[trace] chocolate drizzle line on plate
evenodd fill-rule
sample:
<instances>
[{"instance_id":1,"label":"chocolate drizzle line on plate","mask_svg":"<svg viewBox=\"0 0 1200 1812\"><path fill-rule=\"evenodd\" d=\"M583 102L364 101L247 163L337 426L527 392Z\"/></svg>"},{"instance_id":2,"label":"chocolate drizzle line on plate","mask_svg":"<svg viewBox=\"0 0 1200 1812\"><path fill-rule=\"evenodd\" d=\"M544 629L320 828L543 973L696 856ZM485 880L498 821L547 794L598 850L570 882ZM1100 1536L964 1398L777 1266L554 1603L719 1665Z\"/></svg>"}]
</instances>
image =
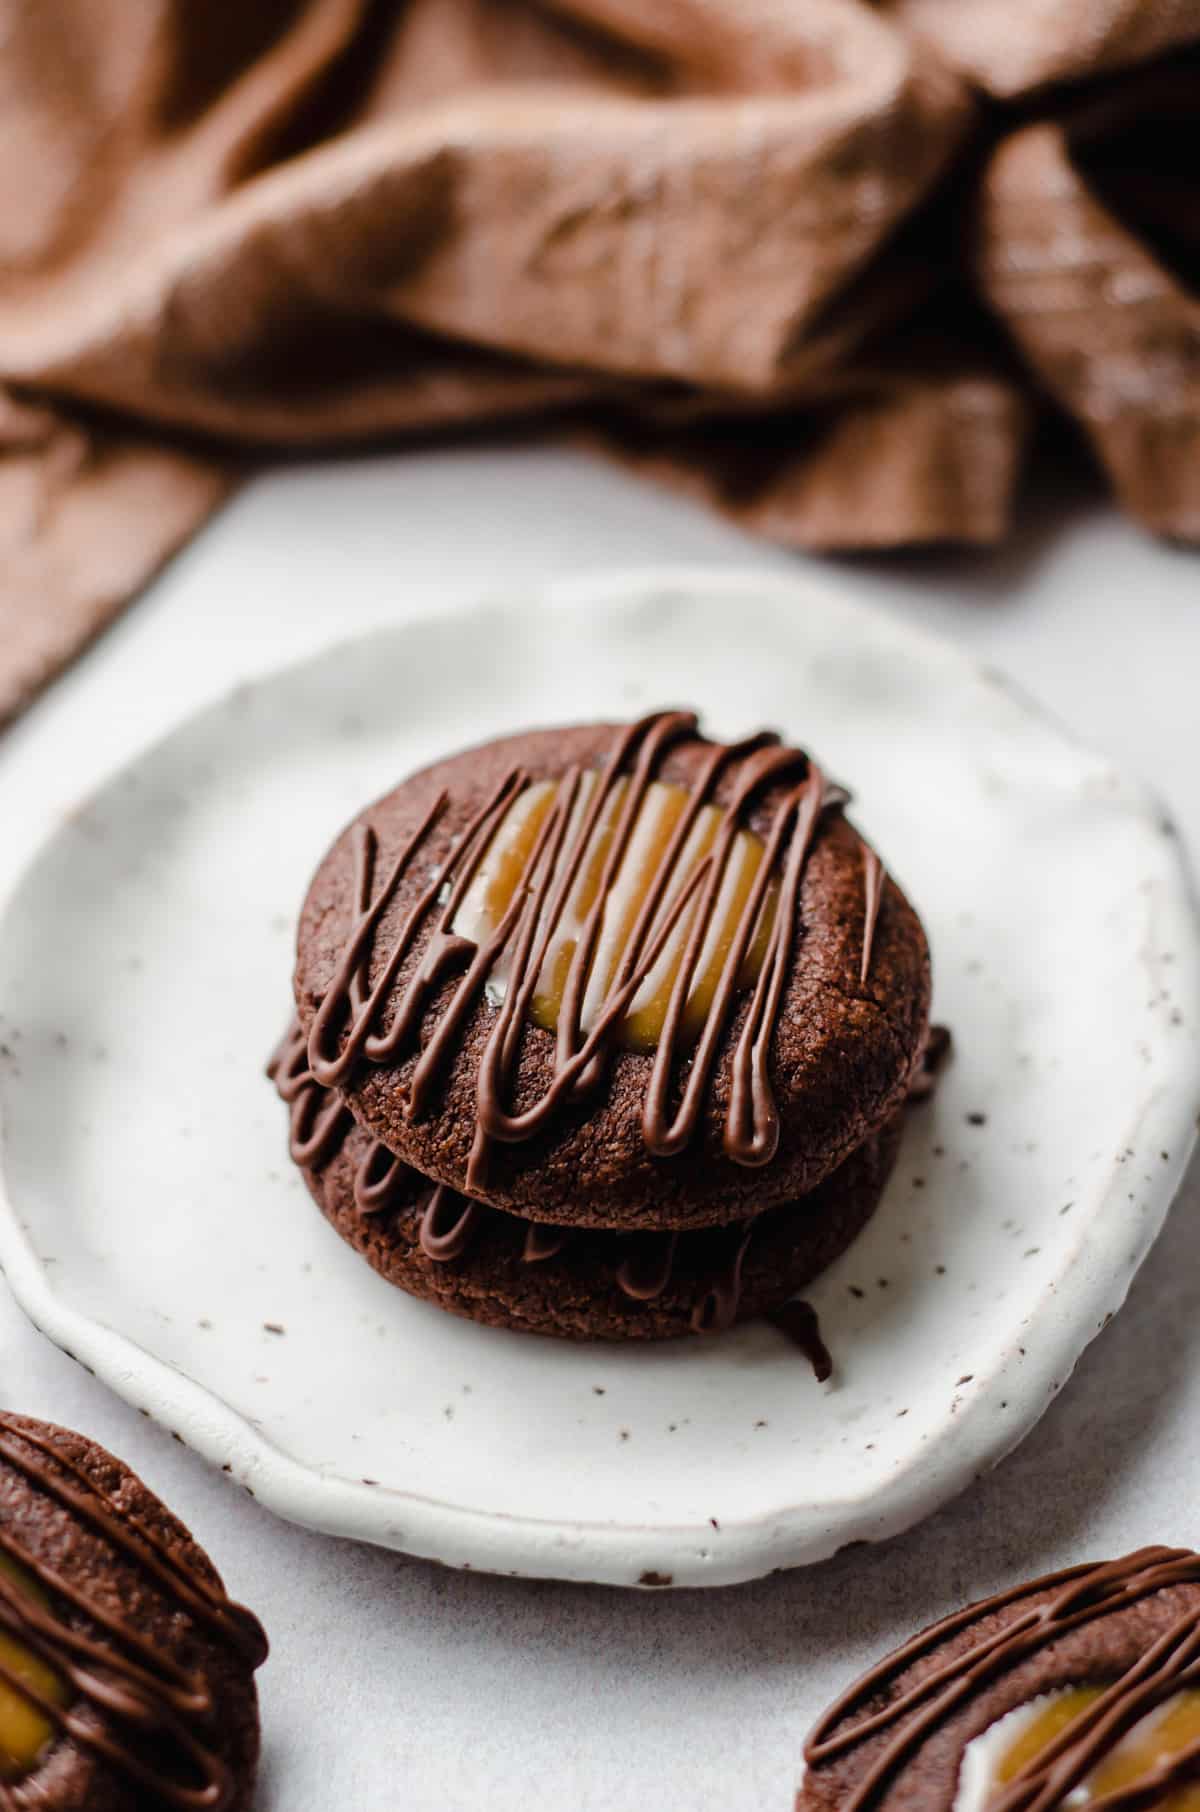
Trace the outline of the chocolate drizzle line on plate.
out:
<instances>
[{"instance_id":1,"label":"chocolate drizzle line on plate","mask_svg":"<svg viewBox=\"0 0 1200 1812\"><path fill-rule=\"evenodd\" d=\"M812 1766L833 1759L883 1731L895 1730L864 1778L842 1803L841 1812L863 1812L879 1804L896 1772L939 1724L990 1681L1070 1631L1173 1585L1200 1585L1200 1555L1187 1550L1148 1546L1112 1563L1082 1565L1020 1586L955 1614L922 1633L866 1674L820 1719L806 1746L805 1759ZM988 1812L1053 1812L1140 1719L1183 1689L1200 1685L1200 1598L989 1802ZM862 1705L888 1689L910 1665L972 1623L1049 1590L1047 1602L1019 1613L1006 1625L895 1696L882 1709L838 1729ZM1175 1782L1200 1770L1199 1742L1155 1764L1152 1776L1089 1801L1091 1812L1130 1812L1153 1803Z\"/></svg>"},{"instance_id":2,"label":"chocolate drizzle line on plate","mask_svg":"<svg viewBox=\"0 0 1200 1812\"><path fill-rule=\"evenodd\" d=\"M236 1785L213 1742L215 1706L204 1678L186 1671L145 1638L124 1616L99 1604L31 1552L0 1523L0 1549L38 1583L45 1602L0 1573L0 1628L37 1656L100 1715L97 1724L76 1714L72 1703L57 1704L1 1663L0 1681L38 1711L59 1733L89 1751L151 1797L144 1803L183 1812L218 1812L232 1803ZM194 1623L231 1648L253 1669L267 1657L267 1641L255 1616L187 1564L150 1529L132 1522L80 1465L7 1412L0 1412L0 1459L143 1572ZM108 1640L97 1642L72 1625L72 1613L84 1615ZM17 1807L13 1785L0 1783L0 1806Z\"/></svg>"},{"instance_id":3,"label":"chocolate drizzle line on plate","mask_svg":"<svg viewBox=\"0 0 1200 1812\"><path fill-rule=\"evenodd\" d=\"M628 1008L694 901L642 1105L647 1150L663 1158L685 1150L696 1134L721 1045L740 997L739 977L773 882L780 892L764 955L732 1056L723 1143L728 1157L746 1167L769 1163L778 1146L779 1119L768 1076L768 1056L798 933L798 894L821 814L845 802L805 754L766 732L732 745L710 744L694 788L641 898L629 936L590 1031L581 1029L583 1003L606 906L646 795L672 748L701 740L694 713L666 712L644 718L619 733L582 811L576 813L584 771L574 766L563 775L506 909L495 927L477 943L453 931L456 915L497 829L531 778L513 768L471 821L446 864L431 877L408 911L372 987L367 977L378 925L449 802L441 793L376 889L377 835L361 823L355 830L357 919L309 1031L310 1072L324 1087L341 1088L362 1061L385 1065L416 1056L402 1107L412 1122L429 1112L438 1081L499 958L507 954L510 981L484 1046L476 1082L476 1129L465 1180L468 1191L484 1188L491 1145L526 1141L545 1129L561 1109L596 1094ZM559 1010L551 1081L538 1099L517 1113L509 1107L537 980L594 838L622 783L624 787L593 903L576 940ZM774 787L783 790L763 839L765 850L723 960L677 1108L671 1105L672 1085L681 1060L683 1014L742 821L755 800ZM723 779L732 774L732 789L711 849L685 879L681 860L694 826ZM869 973L883 869L868 866L862 978ZM431 999L456 977L433 1032L421 1046L421 1023ZM389 1026L380 1024L383 1004L415 953Z\"/></svg>"}]
</instances>

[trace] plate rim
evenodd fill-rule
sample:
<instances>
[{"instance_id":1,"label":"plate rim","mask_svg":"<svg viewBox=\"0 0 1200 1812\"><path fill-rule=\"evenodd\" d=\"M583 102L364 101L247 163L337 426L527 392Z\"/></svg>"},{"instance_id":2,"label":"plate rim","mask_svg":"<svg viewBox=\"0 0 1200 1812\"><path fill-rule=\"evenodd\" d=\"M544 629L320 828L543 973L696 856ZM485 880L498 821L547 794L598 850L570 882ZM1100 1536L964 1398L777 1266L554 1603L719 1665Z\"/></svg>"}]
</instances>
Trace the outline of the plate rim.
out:
<instances>
[{"instance_id":1,"label":"plate rim","mask_svg":"<svg viewBox=\"0 0 1200 1812\"><path fill-rule=\"evenodd\" d=\"M1125 1295L1165 1220L1197 1142L1200 1095L1200 1044L1190 1038L1183 1047L1191 1056L1135 1104L1133 1123L1154 1122L1153 1139L1172 1155L1159 1172L1133 1242L1125 1228L1122 1266L1100 1264L1089 1288L1094 1326L1081 1342L1078 1314L1048 1352L1041 1404L999 1438L978 1438L1004 1377L1002 1365L980 1381L957 1417L953 1451L931 1488L918 1454L909 1455L889 1480L886 1513L871 1510L879 1485L824 1503L860 1507L860 1520L813 1532L810 1507L791 1502L722 1525L717 1538L707 1525L565 1520L464 1506L412 1491L324 1474L286 1453L214 1390L56 1295L49 1269L37 1258L7 1185L3 1104L0 1100L0 1267L22 1312L62 1351L233 1479L275 1514L317 1532L348 1537L469 1570L650 1589L667 1580L672 1588L737 1584L786 1568L819 1562L857 1540L887 1540L950 1500L1025 1438ZM282 661L267 662L223 683L92 779L81 805L103 794L126 772L151 758L180 732L244 692L276 684L374 639L402 639L448 621L519 607L534 610L636 609L649 595L678 594L690 601L738 590L876 626L943 670L1006 695L1018 712L1082 758L1100 760L1121 779L1119 801L1159 828L1171 820L1154 789L1107 757L1011 678L939 634L855 596L823 575L744 565L670 564L599 567L531 583L458 594L413 618L383 618ZM1174 885L1159 910L1186 927L1186 956L1175 973L1200 1012L1200 915L1186 852L1177 834L1164 867ZM0 945L23 887L59 836L66 814L58 814L26 848L0 899ZM1114 1206L1124 1178L1115 1170L1086 1223L1092 1231ZM1044 1290L1048 1297L1082 1264L1083 1235Z\"/></svg>"}]
</instances>

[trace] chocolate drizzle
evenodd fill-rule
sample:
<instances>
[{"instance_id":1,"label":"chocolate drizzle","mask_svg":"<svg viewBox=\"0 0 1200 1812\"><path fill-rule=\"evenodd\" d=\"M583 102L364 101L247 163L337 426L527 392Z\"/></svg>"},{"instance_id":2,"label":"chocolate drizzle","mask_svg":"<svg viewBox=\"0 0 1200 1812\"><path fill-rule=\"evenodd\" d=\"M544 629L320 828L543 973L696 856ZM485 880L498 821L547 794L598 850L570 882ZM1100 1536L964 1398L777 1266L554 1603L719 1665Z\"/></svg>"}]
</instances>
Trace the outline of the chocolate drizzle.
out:
<instances>
[{"instance_id":1,"label":"chocolate drizzle","mask_svg":"<svg viewBox=\"0 0 1200 1812\"><path fill-rule=\"evenodd\" d=\"M308 1066L307 1041L298 1022L294 1021L267 1065L267 1074L290 1109L289 1155L299 1168L316 1174L326 1167L342 1147L356 1122L339 1094L320 1085ZM357 1210L364 1216L379 1215L398 1205L417 1174L378 1139L371 1139L355 1171L354 1198Z\"/></svg>"},{"instance_id":2,"label":"chocolate drizzle","mask_svg":"<svg viewBox=\"0 0 1200 1812\"><path fill-rule=\"evenodd\" d=\"M526 1264L536 1264L545 1262L559 1255L569 1243L572 1236L572 1229L544 1223L531 1222L527 1224L522 1253L522 1262Z\"/></svg>"},{"instance_id":3,"label":"chocolate drizzle","mask_svg":"<svg viewBox=\"0 0 1200 1812\"><path fill-rule=\"evenodd\" d=\"M444 1185L436 1185L430 1195L421 1218L419 1236L420 1246L427 1256L438 1262L448 1262L460 1257L466 1252L483 1209Z\"/></svg>"},{"instance_id":4,"label":"chocolate drizzle","mask_svg":"<svg viewBox=\"0 0 1200 1812\"><path fill-rule=\"evenodd\" d=\"M869 976L874 940L882 898L883 888L886 877L882 862L875 851L869 845L863 845L865 918L860 973L860 985L865 986Z\"/></svg>"},{"instance_id":5,"label":"chocolate drizzle","mask_svg":"<svg viewBox=\"0 0 1200 1812\"><path fill-rule=\"evenodd\" d=\"M729 1231L730 1251L725 1263L716 1273L706 1292L698 1300L691 1314L691 1329L698 1333L716 1333L726 1331L734 1322L741 1299L743 1266L754 1228L752 1224L736 1226Z\"/></svg>"},{"instance_id":6,"label":"chocolate drizzle","mask_svg":"<svg viewBox=\"0 0 1200 1812\"><path fill-rule=\"evenodd\" d=\"M821 1335L817 1314L809 1302L798 1299L794 1299L765 1314L765 1319L784 1333L809 1361L818 1383L828 1382L833 1372L833 1359Z\"/></svg>"},{"instance_id":7,"label":"chocolate drizzle","mask_svg":"<svg viewBox=\"0 0 1200 1812\"><path fill-rule=\"evenodd\" d=\"M449 1264L464 1257L488 1221L504 1224L517 1219L427 1180L397 1157L378 1139L370 1136L354 1172L354 1201L359 1214L374 1218L406 1205L420 1210L417 1239L424 1254L437 1264ZM330 1162L356 1123L339 1095L319 1084L307 1065L303 1035L294 1023L266 1068L282 1098L291 1107L291 1154L296 1164L315 1173ZM676 1272L680 1234L592 1230L590 1238L612 1243L617 1287L631 1300L649 1302L666 1292ZM740 1302L742 1266L757 1220L721 1231L701 1230L687 1237L695 1241L723 1240L727 1251L710 1283L702 1286L691 1322L696 1332L721 1332L734 1322ZM521 1261L535 1266L560 1256L577 1237L577 1229L525 1221ZM328 1128L322 1140L295 1137L298 1118L304 1127L320 1123Z\"/></svg>"},{"instance_id":8,"label":"chocolate drizzle","mask_svg":"<svg viewBox=\"0 0 1200 1812\"><path fill-rule=\"evenodd\" d=\"M661 1296L670 1282L675 1263L678 1232L648 1233L632 1236L633 1247L617 1270L617 1283L626 1296L635 1301L651 1301Z\"/></svg>"},{"instance_id":9,"label":"chocolate drizzle","mask_svg":"<svg viewBox=\"0 0 1200 1812\"><path fill-rule=\"evenodd\" d=\"M99 1603L25 1548L6 1523L0 1525L0 1549L39 1585L41 1597L0 1573L0 1627L59 1675L74 1696L59 1705L1 1663L0 1682L31 1705L61 1736L72 1740L150 1797L144 1803L183 1812L222 1812L235 1798L236 1784L214 1741L216 1706L203 1676L186 1671L147 1639L124 1616ZM133 1522L84 1469L51 1442L6 1412L0 1412L0 1459L141 1571L193 1624L233 1650L250 1670L266 1658L267 1641L255 1617L195 1570L146 1526ZM82 1615L103 1634L98 1641L76 1626ZM11 1786L0 1783L0 1805L17 1805ZM97 1716L79 1717L74 1704L83 1700Z\"/></svg>"},{"instance_id":10,"label":"chocolate drizzle","mask_svg":"<svg viewBox=\"0 0 1200 1812\"><path fill-rule=\"evenodd\" d=\"M405 1184L413 1172L378 1139L373 1139L369 1143L355 1171L353 1189L355 1206L359 1214L367 1217L384 1213L394 1206L401 1196Z\"/></svg>"},{"instance_id":11,"label":"chocolate drizzle","mask_svg":"<svg viewBox=\"0 0 1200 1812\"><path fill-rule=\"evenodd\" d=\"M898 1770L942 1722L987 1683L1072 1630L1177 1584L1200 1585L1200 1555L1187 1550L1147 1547L1112 1563L1079 1566L1019 1587L949 1617L918 1636L863 1677L820 1719L805 1748L806 1762L816 1766L885 1731L895 1731L860 1782L842 1803L842 1812L864 1812L878 1804ZM1181 1690L1200 1686L1200 1595L1138 1659L989 1801L989 1812L1053 1812L1140 1720ZM908 1667L973 1623L1048 1590L1046 1603L1020 1611L1007 1624L890 1699L883 1708L838 1729L862 1705L890 1689ZM1089 1801L1094 1812L1130 1812L1155 1802L1175 1782L1200 1772L1199 1742L1156 1764L1152 1777Z\"/></svg>"},{"instance_id":12,"label":"chocolate drizzle","mask_svg":"<svg viewBox=\"0 0 1200 1812\"><path fill-rule=\"evenodd\" d=\"M559 1112L598 1093L629 1006L691 909L644 1095L642 1125L646 1149L662 1158L684 1151L698 1133L718 1058L742 993L751 996L731 1056L723 1139L726 1155L744 1167L769 1164L779 1144L779 1118L768 1074L769 1052L799 929L799 892L822 812L844 802L806 755L765 733L732 745L709 744L694 786L639 902L630 932L589 1030L582 1029L582 1010L606 905L647 793L672 749L701 740L693 713L667 712L647 717L620 732L585 800L579 766L563 775L500 921L476 942L454 932L455 918L504 815L532 782L519 767L506 775L408 908L371 986L368 981L378 927L450 801L442 792L376 886L377 837L368 825L355 828L356 919L313 1021L308 1038L309 1073L325 1088L341 1089L360 1063L391 1064L414 1058L401 1108L413 1122L430 1112L440 1079L501 956L509 979L482 1051L475 1087L476 1126L464 1184L472 1192L486 1187L489 1152L495 1143L520 1144L546 1129ZM594 900L575 939L558 1015L552 1076L540 1095L517 1111L512 1104L530 1009L540 975L599 825L610 811L614 820ZM752 807L770 793L777 795L763 839L764 853L722 958L714 994L675 1101L684 1050L682 1027L689 994L737 838ZM727 781L722 818L710 850L685 879L680 861L700 814ZM883 868L872 854L867 862L862 980L868 975L883 883ZM747 991L740 978L773 884L780 890L759 974ZM422 1023L435 997L440 997L437 1022L423 1044ZM400 986L389 1024L382 1024L384 1004Z\"/></svg>"},{"instance_id":13,"label":"chocolate drizzle","mask_svg":"<svg viewBox=\"0 0 1200 1812\"><path fill-rule=\"evenodd\" d=\"M294 1022L267 1064L267 1073L290 1110L289 1133L289 1155L300 1168L320 1171L341 1147L353 1123L348 1109L339 1095L324 1090L317 1085L308 1065L307 1042L298 1022Z\"/></svg>"}]
</instances>

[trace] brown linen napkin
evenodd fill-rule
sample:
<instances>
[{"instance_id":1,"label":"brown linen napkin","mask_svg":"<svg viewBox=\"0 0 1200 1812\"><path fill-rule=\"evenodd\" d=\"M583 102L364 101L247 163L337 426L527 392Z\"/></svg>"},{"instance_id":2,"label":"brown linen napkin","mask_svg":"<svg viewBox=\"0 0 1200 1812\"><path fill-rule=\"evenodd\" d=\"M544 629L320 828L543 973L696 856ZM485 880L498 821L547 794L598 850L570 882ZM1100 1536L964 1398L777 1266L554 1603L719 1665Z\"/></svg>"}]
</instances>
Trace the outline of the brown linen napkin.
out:
<instances>
[{"instance_id":1,"label":"brown linen napkin","mask_svg":"<svg viewBox=\"0 0 1200 1812\"><path fill-rule=\"evenodd\" d=\"M1197 68L1146 74L1056 122L1033 124L1007 138L994 155L983 186L979 256L981 286L1046 387L1085 428L1125 509L1152 531L1200 542L1200 72Z\"/></svg>"},{"instance_id":2,"label":"brown linen napkin","mask_svg":"<svg viewBox=\"0 0 1200 1812\"><path fill-rule=\"evenodd\" d=\"M299 449L527 417L587 417L620 456L697 491L751 527L793 545L848 548L1003 535L1028 414L1022 372L961 286L944 313L946 275L966 270L978 145L1005 126L971 95L972 84L1001 94L1138 60L1200 36L1200 2L1046 5L1043 0L804 0L255 0L233 9L179 0L0 0L0 480L0 718L16 709L212 509L248 451ZM1005 232L1019 241L1030 229L1002 144L985 177L983 291L997 302ZM996 304L1034 370L1071 407L1076 393L1046 370L1031 306L1008 294ZM1168 501L1157 522L1182 535L1192 518Z\"/></svg>"},{"instance_id":3,"label":"brown linen napkin","mask_svg":"<svg viewBox=\"0 0 1200 1812\"><path fill-rule=\"evenodd\" d=\"M14 403L0 391L0 725L15 713L83 647L213 510L229 486L221 465L139 437L81 425L45 409Z\"/></svg>"}]
</instances>

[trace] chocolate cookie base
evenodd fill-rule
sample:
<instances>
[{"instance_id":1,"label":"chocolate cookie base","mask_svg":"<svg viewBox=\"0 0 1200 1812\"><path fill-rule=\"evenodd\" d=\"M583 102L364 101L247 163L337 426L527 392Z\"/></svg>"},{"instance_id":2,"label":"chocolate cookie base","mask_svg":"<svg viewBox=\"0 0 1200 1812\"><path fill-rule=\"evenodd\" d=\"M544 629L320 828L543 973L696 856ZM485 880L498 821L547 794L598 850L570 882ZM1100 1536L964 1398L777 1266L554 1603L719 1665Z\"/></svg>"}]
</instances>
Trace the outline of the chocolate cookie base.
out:
<instances>
[{"instance_id":1,"label":"chocolate cookie base","mask_svg":"<svg viewBox=\"0 0 1200 1812\"><path fill-rule=\"evenodd\" d=\"M251 1618L225 1599L218 1573L186 1528L123 1462L81 1434L6 1411L0 1423L0 1523L5 1551L45 1594L27 1629L20 1614L21 1596L13 1593L6 1618L9 1640L18 1647L33 1638L47 1664L62 1674L64 1659L97 1685L73 1691L60 1712L63 1722L27 1773L4 1777L0 1805L52 1812L147 1812L154 1807L211 1804L214 1812L250 1812L259 1750L259 1717L253 1670L265 1653L265 1640ZM244 1646L228 1641L196 1608L195 1594L209 1591L245 1631ZM208 1797L203 1798L196 1742L210 1750ZM171 1709L181 1681L188 1683L192 1709ZM105 1531L109 1524L135 1544L131 1550ZM149 1669L141 1685L128 1670ZM208 1698L211 1714L198 1710Z\"/></svg>"},{"instance_id":2,"label":"chocolate cookie base","mask_svg":"<svg viewBox=\"0 0 1200 1812\"><path fill-rule=\"evenodd\" d=\"M1138 1696L1151 1689L1160 1702L1191 1682L1185 1676L1200 1633L1200 1556L1186 1549L1146 1548L1112 1562L1088 1563L1036 1580L965 1608L920 1633L869 1671L818 1722L805 1747L807 1770L796 1800L796 1812L954 1812L964 1754L971 1742L1016 1709L1066 1688L1093 1687L1115 1695L1108 1722L1114 1741L1152 1702ZM1021 1806L1068 1805L1073 1787L1110 1746L1102 1742L1091 1757L1063 1739L1048 1754L1056 1765L1075 1763L1076 1773L1055 1792L1047 1771L1039 1775L1037 1758L1027 1759ZM1127 1788L1122 1807L1166 1804L1166 1778ZM1198 1758L1181 1750L1181 1779L1195 1780Z\"/></svg>"},{"instance_id":3,"label":"chocolate cookie base","mask_svg":"<svg viewBox=\"0 0 1200 1812\"><path fill-rule=\"evenodd\" d=\"M734 1226L669 1235L573 1229L555 1255L533 1262L524 1257L531 1223L503 1211L476 1206L469 1244L460 1255L444 1260L432 1259L420 1243L429 1185L414 1172L406 1196L380 1214L364 1213L356 1200L355 1177L376 1142L355 1122L323 1168L302 1168L309 1190L334 1229L389 1282L456 1315L487 1324L579 1340L666 1339L760 1317L779 1307L832 1263L848 1247L876 1209L899 1148L902 1116L898 1114L809 1196ZM669 1274L654 1295L631 1296L620 1282L623 1271L643 1291L655 1283L669 1256Z\"/></svg>"}]
</instances>

